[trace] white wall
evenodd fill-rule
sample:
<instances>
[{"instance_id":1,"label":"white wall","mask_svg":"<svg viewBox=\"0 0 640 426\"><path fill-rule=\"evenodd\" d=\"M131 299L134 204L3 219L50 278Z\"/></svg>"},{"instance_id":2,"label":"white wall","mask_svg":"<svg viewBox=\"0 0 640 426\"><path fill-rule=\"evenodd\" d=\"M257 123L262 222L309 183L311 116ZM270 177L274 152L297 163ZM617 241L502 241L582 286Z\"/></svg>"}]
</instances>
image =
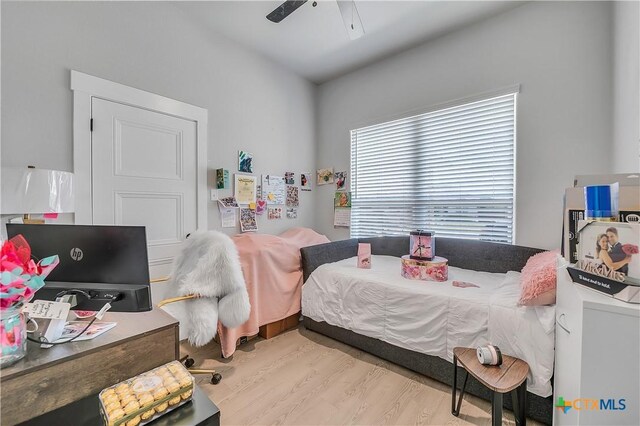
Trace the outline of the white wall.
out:
<instances>
[{"instance_id":1,"label":"white wall","mask_svg":"<svg viewBox=\"0 0 640 426\"><path fill-rule=\"evenodd\" d=\"M67 2L15 3L3 1L1 22L2 98L2 166L20 166L31 164L37 167L72 171L72 93L69 87L69 70L73 69L209 109L208 156L210 170L222 167L237 171L237 150L244 149L254 153L255 174L282 174L286 171L311 171L315 165L315 86L291 72L227 39L214 35L187 18L178 9L167 3L127 2L87 3ZM298 220L267 221L266 217L259 218L260 232L277 233L293 226L314 226L314 194L302 192ZM216 204L209 202L209 228L220 227Z\"/></svg>"},{"instance_id":2,"label":"white wall","mask_svg":"<svg viewBox=\"0 0 640 426\"><path fill-rule=\"evenodd\" d=\"M318 94L318 125L317 167L334 167L338 170L349 170L349 130L407 111L419 109L521 83L517 120L517 244L545 248L560 247L563 188L572 185L574 175L609 172L611 128L611 6L605 3L580 3L532 2L490 19L447 35L408 51L321 85ZM348 230L332 228L332 189L329 185L316 188L317 206L316 229L333 239L348 238Z\"/></svg>"},{"instance_id":3,"label":"white wall","mask_svg":"<svg viewBox=\"0 0 640 426\"><path fill-rule=\"evenodd\" d=\"M613 110L613 146L611 162L612 172L619 173L636 172L640 171L640 8L640 4L636 1L619 1L614 4L613 15Z\"/></svg>"}]
</instances>

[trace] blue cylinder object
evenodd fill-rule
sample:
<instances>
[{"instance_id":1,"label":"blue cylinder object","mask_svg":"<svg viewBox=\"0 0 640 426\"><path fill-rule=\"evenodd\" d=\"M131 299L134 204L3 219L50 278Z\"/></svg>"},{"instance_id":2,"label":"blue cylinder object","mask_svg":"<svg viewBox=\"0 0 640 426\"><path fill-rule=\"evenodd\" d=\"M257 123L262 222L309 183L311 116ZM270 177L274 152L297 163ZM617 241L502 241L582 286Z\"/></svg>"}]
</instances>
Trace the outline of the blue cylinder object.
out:
<instances>
[{"instance_id":1,"label":"blue cylinder object","mask_svg":"<svg viewBox=\"0 0 640 426\"><path fill-rule=\"evenodd\" d=\"M610 220L617 215L615 204L612 198L611 185L599 185L597 186L587 186L584 188L585 200L585 219L606 220Z\"/></svg>"}]
</instances>

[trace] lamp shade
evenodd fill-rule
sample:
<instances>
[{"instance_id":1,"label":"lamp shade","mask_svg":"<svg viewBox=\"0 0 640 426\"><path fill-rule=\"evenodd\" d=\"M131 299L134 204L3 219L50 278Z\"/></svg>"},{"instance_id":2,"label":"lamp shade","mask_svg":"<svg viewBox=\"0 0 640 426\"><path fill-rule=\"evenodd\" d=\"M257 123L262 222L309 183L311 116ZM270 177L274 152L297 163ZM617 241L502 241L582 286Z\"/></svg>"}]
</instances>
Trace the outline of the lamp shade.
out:
<instances>
[{"instance_id":1,"label":"lamp shade","mask_svg":"<svg viewBox=\"0 0 640 426\"><path fill-rule=\"evenodd\" d=\"M56 213L69 213L74 211L73 173L54 170L28 168L2 167L1 180L1 213L7 214Z\"/></svg>"}]
</instances>

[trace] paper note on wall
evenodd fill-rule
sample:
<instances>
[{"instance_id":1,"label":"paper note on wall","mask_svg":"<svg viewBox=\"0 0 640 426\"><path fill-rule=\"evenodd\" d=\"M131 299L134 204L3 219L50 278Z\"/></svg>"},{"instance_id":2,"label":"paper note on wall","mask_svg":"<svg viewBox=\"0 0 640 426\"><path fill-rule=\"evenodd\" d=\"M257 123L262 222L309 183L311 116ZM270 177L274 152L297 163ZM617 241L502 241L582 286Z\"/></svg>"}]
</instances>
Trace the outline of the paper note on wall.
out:
<instances>
[{"instance_id":1,"label":"paper note on wall","mask_svg":"<svg viewBox=\"0 0 640 426\"><path fill-rule=\"evenodd\" d=\"M336 207L334 210L334 226L339 227L350 227L351 217L351 209L349 208Z\"/></svg>"},{"instance_id":2,"label":"paper note on wall","mask_svg":"<svg viewBox=\"0 0 640 426\"><path fill-rule=\"evenodd\" d=\"M256 177L248 175L234 174L234 195L238 204L241 205L247 205L251 203L255 203L256 199Z\"/></svg>"},{"instance_id":3,"label":"paper note on wall","mask_svg":"<svg viewBox=\"0 0 640 426\"><path fill-rule=\"evenodd\" d=\"M221 227L226 228L235 227L237 222L237 209L233 208L220 209L221 219Z\"/></svg>"},{"instance_id":4,"label":"paper note on wall","mask_svg":"<svg viewBox=\"0 0 640 426\"><path fill-rule=\"evenodd\" d=\"M266 175L262 175L262 190L263 196L267 201L268 204L273 205L281 205L285 204L286 198L286 190L285 181L284 177L280 176Z\"/></svg>"},{"instance_id":5,"label":"paper note on wall","mask_svg":"<svg viewBox=\"0 0 640 426\"><path fill-rule=\"evenodd\" d=\"M219 209L221 221L221 227L226 228L235 227L237 223L237 208L233 207L224 207L221 202L219 205Z\"/></svg>"}]
</instances>

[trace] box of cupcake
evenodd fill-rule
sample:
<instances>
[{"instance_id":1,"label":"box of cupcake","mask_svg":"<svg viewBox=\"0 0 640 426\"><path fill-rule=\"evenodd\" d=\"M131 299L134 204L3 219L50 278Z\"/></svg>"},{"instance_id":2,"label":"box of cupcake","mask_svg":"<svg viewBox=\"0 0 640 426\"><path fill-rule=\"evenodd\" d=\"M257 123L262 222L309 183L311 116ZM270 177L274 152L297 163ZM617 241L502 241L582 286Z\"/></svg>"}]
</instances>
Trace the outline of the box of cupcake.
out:
<instances>
[{"instance_id":1,"label":"box of cupcake","mask_svg":"<svg viewBox=\"0 0 640 426\"><path fill-rule=\"evenodd\" d=\"M99 395L101 413L107 426L135 426L144 425L190 401L192 397L194 385L194 379L184 366L178 361L171 362L102 390Z\"/></svg>"}]
</instances>

